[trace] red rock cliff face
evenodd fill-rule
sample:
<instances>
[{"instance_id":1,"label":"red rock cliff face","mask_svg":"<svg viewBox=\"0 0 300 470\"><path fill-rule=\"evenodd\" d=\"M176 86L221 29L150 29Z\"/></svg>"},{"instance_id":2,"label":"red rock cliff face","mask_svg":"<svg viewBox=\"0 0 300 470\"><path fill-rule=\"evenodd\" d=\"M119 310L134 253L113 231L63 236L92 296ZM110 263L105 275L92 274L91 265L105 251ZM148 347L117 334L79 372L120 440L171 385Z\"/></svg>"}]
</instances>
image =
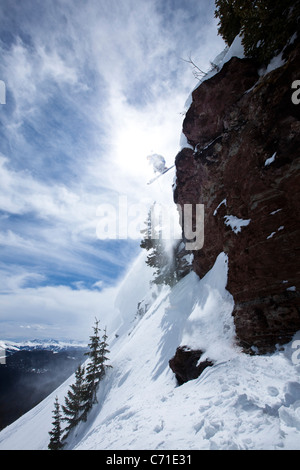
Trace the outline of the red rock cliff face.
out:
<instances>
[{"instance_id":1,"label":"red rock cliff face","mask_svg":"<svg viewBox=\"0 0 300 470\"><path fill-rule=\"evenodd\" d=\"M300 55L299 48L295 47L284 65L259 78L255 64L250 60L232 58L219 73L202 83L193 93L193 101L183 123L183 131L194 150L185 147L176 157L177 178L174 199L179 205L202 203L205 207L204 245L202 250L194 252L194 270L201 277L212 267L218 254L223 251L228 254L229 267L227 288L235 299L234 318L238 341L247 351L255 345L261 353L289 340L300 327L299 260L299 219L300 187L299 167L300 129L300 106L292 103L292 82L300 79L299 71Z\"/></svg>"}]
</instances>

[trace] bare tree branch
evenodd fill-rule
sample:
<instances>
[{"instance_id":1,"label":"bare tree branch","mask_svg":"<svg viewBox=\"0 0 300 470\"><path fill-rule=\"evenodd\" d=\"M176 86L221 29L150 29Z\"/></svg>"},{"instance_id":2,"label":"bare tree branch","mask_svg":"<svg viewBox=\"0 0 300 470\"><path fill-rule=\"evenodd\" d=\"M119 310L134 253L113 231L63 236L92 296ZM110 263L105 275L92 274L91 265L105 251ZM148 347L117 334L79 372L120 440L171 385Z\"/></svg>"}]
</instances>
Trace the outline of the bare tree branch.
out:
<instances>
[{"instance_id":1,"label":"bare tree branch","mask_svg":"<svg viewBox=\"0 0 300 470\"><path fill-rule=\"evenodd\" d=\"M181 59L185 62L189 63L193 68L193 74L196 79L199 79L206 75L207 72L202 71L195 63L192 59L190 54L188 61L187 59Z\"/></svg>"}]
</instances>

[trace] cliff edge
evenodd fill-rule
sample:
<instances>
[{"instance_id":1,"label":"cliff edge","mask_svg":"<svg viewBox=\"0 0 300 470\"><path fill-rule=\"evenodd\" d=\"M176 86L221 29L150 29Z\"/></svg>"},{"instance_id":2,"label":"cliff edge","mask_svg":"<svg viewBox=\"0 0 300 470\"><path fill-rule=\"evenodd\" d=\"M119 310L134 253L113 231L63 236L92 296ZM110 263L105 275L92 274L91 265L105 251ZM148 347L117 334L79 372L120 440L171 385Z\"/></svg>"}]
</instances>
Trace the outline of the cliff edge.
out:
<instances>
[{"instance_id":1,"label":"cliff edge","mask_svg":"<svg viewBox=\"0 0 300 470\"><path fill-rule=\"evenodd\" d=\"M185 204L204 204L205 211L204 234L204 247L194 253L193 269L200 277L204 276L213 265L219 253L224 251L228 256L229 267L227 288L234 298L235 304L233 313L238 343L248 352L264 352L273 350L276 345L286 343L300 327L299 262L299 216L300 186L299 163L300 133L300 106L292 102L292 85L299 77L300 50L299 42L288 49L279 66L260 71L254 60L234 57L224 64L220 71L200 84L192 94L192 103L186 114L183 124L183 131L189 145L181 150L176 158L176 188L174 192L174 201L181 206Z\"/></svg>"}]
</instances>

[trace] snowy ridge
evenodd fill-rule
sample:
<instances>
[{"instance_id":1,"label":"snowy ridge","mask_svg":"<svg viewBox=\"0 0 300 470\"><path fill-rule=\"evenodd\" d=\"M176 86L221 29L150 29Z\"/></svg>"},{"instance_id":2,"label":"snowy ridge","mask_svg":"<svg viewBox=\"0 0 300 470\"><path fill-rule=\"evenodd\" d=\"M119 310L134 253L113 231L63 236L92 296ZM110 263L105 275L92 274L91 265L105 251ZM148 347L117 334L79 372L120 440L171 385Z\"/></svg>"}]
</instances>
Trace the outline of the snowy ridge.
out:
<instances>
[{"instance_id":1,"label":"snowy ridge","mask_svg":"<svg viewBox=\"0 0 300 470\"><path fill-rule=\"evenodd\" d=\"M226 289L227 273L227 257L221 253L211 271L201 280L192 272L171 289L166 287L154 295L152 305L139 321L134 321L134 314L129 307L133 294L122 286L118 304L122 309L122 297L127 317L123 312L123 324L118 337L111 338L110 357L113 368L107 374L99 389L98 404L92 410L86 423L80 423L68 442L67 449L150 449L169 450L178 449L299 449L300 425L300 366L292 360L295 355L292 342L281 351L265 356L250 356L243 354L235 344L234 327L231 315L233 300ZM44 401L0 433L0 449L47 449L54 399L57 394L60 404L74 378L71 377ZM201 348L206 356L215 361L215 366L206 369L199 378L179 387L167 363L180 344ZM149 268L138 260L126 281L127 287L138 276L149 276Z\"/></svg>"},{"instance_id":2,"label":"snowy ridge","mask_svg":"<svg viewBox=\"0 0 300 470\"><path fill-rule=\"evenodd\" d=\"M0 341L0 348L8 350L31 350L36 349L61 350L71 348L87 348L87 343L75 341L69 340L71 341L58 341L54 339L46 339L44 340L36 339L34 340L27 340L22 342L18 341L7 341L9 340Z\"/></svg>"}]
</instances>

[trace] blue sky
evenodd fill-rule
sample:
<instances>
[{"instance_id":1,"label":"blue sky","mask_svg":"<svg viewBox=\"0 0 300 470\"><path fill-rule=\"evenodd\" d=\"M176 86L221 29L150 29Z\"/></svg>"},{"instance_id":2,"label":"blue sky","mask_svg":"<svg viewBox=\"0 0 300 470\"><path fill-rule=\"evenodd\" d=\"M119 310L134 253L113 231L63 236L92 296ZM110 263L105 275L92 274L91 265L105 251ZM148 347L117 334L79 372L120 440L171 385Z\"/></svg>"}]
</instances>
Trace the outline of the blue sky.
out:
<instances>
[{"instance_id":1,"label":"blue sky","mask_svg":"<svg viewBox=\"0 0 300 470\"><path fill-rule=\"evenodd\" d=\"M117 205L119 196L126 195L130 204L152 200L151 189L146 183L153 175L145 157L152 152L163 154L170 166L178 152L185 101L196 84L191 67L183 60L191 57L203 69L208 70L210 62L225 46L218 34L212 0L2 0L0 7L0 47L1 51L0 78L6 85L6 103L0 107L0 339L48 337L84 339L94 317L103 308L113 313L112 300L116 287L139 252L139 240L100 240L96 234L98 206L108 203Z\"/></svg>"}]
</instances>

